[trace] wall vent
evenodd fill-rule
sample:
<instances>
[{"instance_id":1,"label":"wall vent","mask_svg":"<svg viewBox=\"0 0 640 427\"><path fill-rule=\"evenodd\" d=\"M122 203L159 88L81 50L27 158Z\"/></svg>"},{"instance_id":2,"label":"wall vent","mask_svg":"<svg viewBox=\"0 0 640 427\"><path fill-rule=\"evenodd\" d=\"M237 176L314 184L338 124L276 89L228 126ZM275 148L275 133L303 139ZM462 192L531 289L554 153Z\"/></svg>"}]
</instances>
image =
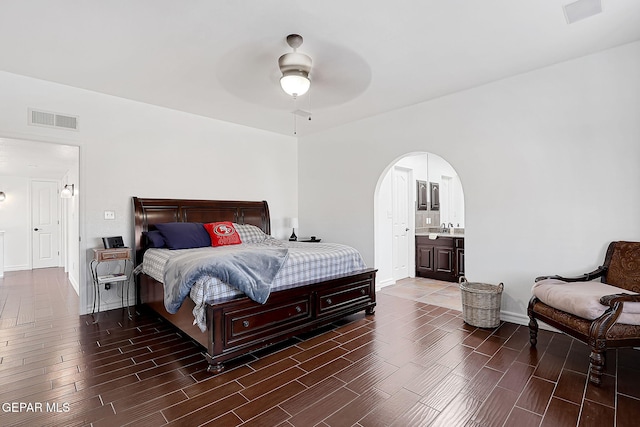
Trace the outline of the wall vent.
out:
<instances>
[{"instance_id":1,"label":"wall vent","mask_svg":"<svg viewBox=\"0 0 640 427\"><path fill-rule=\"evenodd\" d=\"M28 108L28 124L30 125L64 129L77 131L79 123L79 116L75 116L39 110Z\"/></svg>"},{"instance_id":2,"label":"wall vent","mask_svg":"<svg viewBox=\"0 0 640 427\"><path fill-rule=\"evenodd\" d=\"M601 0L580 0L564 5L563 7L567 23L570 24L598 14L602 12Z\"/></svg>"}]
</instances>

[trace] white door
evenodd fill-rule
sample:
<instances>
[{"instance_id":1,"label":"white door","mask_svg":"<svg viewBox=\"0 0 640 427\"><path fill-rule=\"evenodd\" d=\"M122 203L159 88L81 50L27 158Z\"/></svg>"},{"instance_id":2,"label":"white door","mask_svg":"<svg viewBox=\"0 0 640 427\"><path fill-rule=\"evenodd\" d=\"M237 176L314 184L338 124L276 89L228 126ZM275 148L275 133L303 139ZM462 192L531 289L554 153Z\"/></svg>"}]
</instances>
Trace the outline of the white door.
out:
<instances>
[{"instance_id":1,"label":"white door","mask_svg":"<svg viewBox=\"0 0 640 427\"><path fill-rule=\"evenodd\" d=\"M59 227L57 182L53 181L37 181L33 180L31 184L32 227L32 268L58 267L59 263Z\"/></svg>"},{"instance_id":2,"label":"white door","mask_svg":"<svg viewBox=\"0 0 640 427\"><path fill-rule=\"evenodd\" d=\"M410 230L409 223L409 217L411 201L409 196L411 187L411 170L399 167L395 167L393 171L392 184L392 188L393 244L392 248L393 268L393 280L399 280L409 276L409 236L408 231Z\"/></svg>"}]
</instances>

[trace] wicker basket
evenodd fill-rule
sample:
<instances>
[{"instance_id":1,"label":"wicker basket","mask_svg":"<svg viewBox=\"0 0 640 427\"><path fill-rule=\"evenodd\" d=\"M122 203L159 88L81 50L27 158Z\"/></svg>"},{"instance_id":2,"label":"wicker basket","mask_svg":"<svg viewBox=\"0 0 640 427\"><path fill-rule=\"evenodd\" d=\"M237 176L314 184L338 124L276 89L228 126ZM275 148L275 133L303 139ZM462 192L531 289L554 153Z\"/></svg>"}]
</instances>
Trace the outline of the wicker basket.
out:
<instances>
[{"instance_id":1,"label":"wicker basket","mask_svg":"<svg viewBox=\"0 0 640 427\"><path fill-rule=\"evenodd\" d=\"M460 284L463 313L463 318L466 323L473 326L484 328L494 328L500 325L501 295L504 287L502 282L498 286L484 283L468 282L465 277L460 277Z\"/></svg>"}]
</instances>

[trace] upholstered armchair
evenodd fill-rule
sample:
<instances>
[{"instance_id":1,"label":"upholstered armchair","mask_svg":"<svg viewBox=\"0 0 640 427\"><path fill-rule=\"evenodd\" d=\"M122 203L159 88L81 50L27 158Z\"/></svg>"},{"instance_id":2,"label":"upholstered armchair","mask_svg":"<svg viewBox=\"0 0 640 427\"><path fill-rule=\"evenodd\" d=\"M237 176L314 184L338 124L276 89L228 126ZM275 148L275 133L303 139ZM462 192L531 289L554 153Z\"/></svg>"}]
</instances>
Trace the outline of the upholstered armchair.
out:
<instances>
[{"instance_id":1,"label":"upholstered armchair","mask_svg":"<svg viewBox=\"0 0 640 427\"><path fill-rule=\"evenodd\" d=\"M610 244L606 253L604 264L595 270L578 277L544 276L536 278L532 291L533 295L529 303L528 310L531 346L536 347L539 320L587 344L591 348L589 379L593 384L600 385L605 363L605 353L608 348L640 346L640 275L640 242L628 242L618 241Z\"/></svg>"}]
</instances>

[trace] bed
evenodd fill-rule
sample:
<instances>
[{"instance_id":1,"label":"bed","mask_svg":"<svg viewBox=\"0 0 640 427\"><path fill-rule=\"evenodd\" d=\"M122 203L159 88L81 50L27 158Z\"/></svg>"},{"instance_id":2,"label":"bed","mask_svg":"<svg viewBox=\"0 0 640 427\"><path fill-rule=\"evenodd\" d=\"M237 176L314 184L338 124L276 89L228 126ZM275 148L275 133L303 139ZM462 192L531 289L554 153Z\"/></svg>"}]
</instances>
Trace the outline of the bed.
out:
<instances>
[{"instance_id":1,"label":"bed","mask_svg":"<svg viewBox=\"0 0 640 427\"><path fill-rule=\"evenodd\" d=\"M369 315L374 313L376 303L375 290L375 268L360 268L355 271L295 284L281 289L274 288L265 303L259 303L242 294L233 295L212 303L204 303L205 332L194 321L194 310L198 304L188 296L173 315L165 307L164 284L145 272L136 275L138 303L151 309L175 326L205 349L203 353L209 365L208 372L219 373L225 369L225 362L264 347L284 341L292 337L332 323L346 316L362 311ZM238 224L257 227L268 236L271 232L269 209L266 201L224 201L142 198L134 197L135 267L142 266L145 252L150 251L147 233L156 230L158 224L181 222L188 223L208 223L226 221ZM312 248L316 243L298 243Z\"/></svg>"}]
</instances>

